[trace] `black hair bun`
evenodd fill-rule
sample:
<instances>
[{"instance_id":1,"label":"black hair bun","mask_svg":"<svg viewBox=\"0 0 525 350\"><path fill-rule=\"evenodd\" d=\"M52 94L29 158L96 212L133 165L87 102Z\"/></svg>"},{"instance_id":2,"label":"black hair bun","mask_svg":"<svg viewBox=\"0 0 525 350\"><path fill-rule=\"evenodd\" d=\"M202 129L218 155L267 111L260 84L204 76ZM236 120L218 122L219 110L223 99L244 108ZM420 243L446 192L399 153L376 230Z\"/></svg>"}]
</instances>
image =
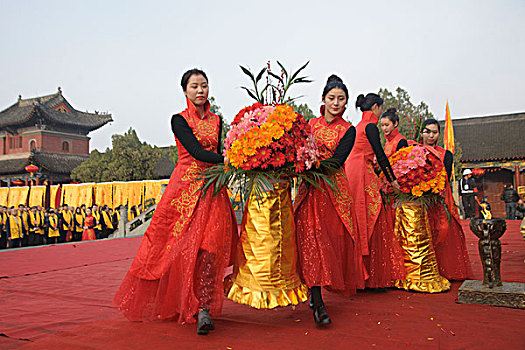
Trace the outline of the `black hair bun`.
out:
<instances>
[{"instance_id":1,"label":"black hair bun","mask_svg":"<svg viewBox=\"0 0 525 350\"><path fill-rule=\"evenodd\" d=\"M343 83L343 80L341 78L334 74L332 74L327 80L327 85L333 83Z\"/></svg>"},{"instance_id":2,"label":"black hair bun","mask_svg":"<svg viewBox=\"0 0 525 350\"><path fill-rule=\"evenodd\" d=\"M365 101L365 96L362 94L361 94L357 97L356 102L356 108L358 108L362 106Z\"/></svg>"},{"instance_id":3,"label":"black hair bun","mask_svg":"<svg viewBox=\"0 0 525 350\"><path fill-rule=\"evenodd\" d=\"M397 112L396 108L392 107L390 108L388 108L386 112L387 113L395 115Z\"/></svg>"}]
</instances>

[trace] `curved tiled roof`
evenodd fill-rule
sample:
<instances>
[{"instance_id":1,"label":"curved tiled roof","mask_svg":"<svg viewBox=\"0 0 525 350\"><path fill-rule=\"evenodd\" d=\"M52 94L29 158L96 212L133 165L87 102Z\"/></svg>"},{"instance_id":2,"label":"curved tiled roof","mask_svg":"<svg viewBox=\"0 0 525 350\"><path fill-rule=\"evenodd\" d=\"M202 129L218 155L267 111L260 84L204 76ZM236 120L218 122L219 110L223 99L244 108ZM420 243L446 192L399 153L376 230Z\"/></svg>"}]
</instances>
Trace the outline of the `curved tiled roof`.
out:
<instances>
[{"instance_id":1,"label":"curved tiled roof","mask_svg":"<svg viewBox=\"0 0 525 350\"><path fill-rule=\"evenodd\" d=\"M111 114L105 114L82 112L74 109L62 95L60 90L56 94L26 99L19 99L17 103L0 112L0 127L16 126L28 123L37 115L52 124L66 125L90 131L96 130L107 123L113 121ZM63 103L70 111L63 112L53 109Z\"/></svg>"},{"instance_id":2,"label":"curved tiled roof","mask_svg":"<svg viewBox=\"0 0 525 350\"><path fill-rule=\"evenodd\" d=\"M69 175L73 169L89 158L89 155L82 155L66 154L42 152L35 152L33 153L29 153L21 154L21 157L17 158L12 157L5 159L0 158L0 165L1 173L4 174L25 173L25 167L32 163L39 166L40 170L46 170L49 172Z\"/></svg>"},{"instance_id":3,"label":"curved tiled roof","mask_svg":"<svg viewBox=\"0 0 525 350\"><path fill-rule=\"evenodd\" d=\"M454 133L455 139L460 143L462 150L462 161L483 161L500 160L525 159L525 113L513 113L500 115L458 119L453 119ZM441 122L443 127L444 122Z\"/></svg>"}]
</instances>

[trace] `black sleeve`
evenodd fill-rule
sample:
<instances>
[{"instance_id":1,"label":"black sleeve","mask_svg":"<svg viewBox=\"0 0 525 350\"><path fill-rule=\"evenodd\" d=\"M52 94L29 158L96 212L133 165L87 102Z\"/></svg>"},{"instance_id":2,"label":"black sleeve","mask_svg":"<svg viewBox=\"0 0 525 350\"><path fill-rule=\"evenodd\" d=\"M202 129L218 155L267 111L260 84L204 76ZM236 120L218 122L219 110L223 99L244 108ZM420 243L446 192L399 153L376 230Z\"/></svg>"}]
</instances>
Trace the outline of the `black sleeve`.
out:
<instances>
[{"instance_id":1,"label":"black sleeve","mask_svg":"<svg viewBox=\"0 0 525 350\"><path fill-rule=\"evenodd\" d=\"M218 154L222 154L222 135L223 123L222 119L220 119L219 126L218 138L217 151Z\"/></svg>"},{"instance_id":2,"label":"black sleeve","mask_svg":"<svg viewBox=\"0 0 525 350\"><path fill-rule=\"evenodd\" d=\"M343 165L352 149L355 141L356 133L355 127L351 126L346 132L339 142L331 158L322 161L322 163L331 163L334 167L339 168Z\"/></svg>"},{"instance_id":3,"label":"black sleeve","mask_svg":"<svg viewBox=\"0 0 525 350\"><path fill-rule=\"evenodd\" d=\"M403 148L408 147L408 141L405 139L401 139L398 143L396 150L397 151L398 151Z\"/></svg>"},{"instance_id":4,"label":"black sleeve","mask_svg":"<svg viewBox=\"0 0 525 350\"><path fill-rule=\"evenodd\" d=\"M453 160L453 156L451 152L447 150L445 154L444 161L443 161L447 174L447 178L449 181L452 173Z\"/></svg>"},{"instance_id":5,"label":"black sleeve","mask_svg":"<svg viewBox=\"0 0 525 350\"><path fill-rule=\"evenodd\" d=\"M387 157L381 145L379 131L376 125L370 122L365 128L365 133L369 142L371 145L375 155L378 163L386 177L389 182L396 180L396 178L392 170L391 166Z\"/></svg>"},{"instance_id":6,"label":"black sleeve","mask_svg":"<svg viewBox=\"0 0 525 350\"><path fill-rule=\"evenodd\" d=\"M198 160L209 163L215 164L224 162L224 157L217 153L205 150L202 147L193 133L186 120L180 115L173 115L171 122L172 130L176 137L181 143L185 149L189 152L191 156ZM219 142L218 149L220 146L220 133L219 136Z\"/></svg>"}]
</instances>

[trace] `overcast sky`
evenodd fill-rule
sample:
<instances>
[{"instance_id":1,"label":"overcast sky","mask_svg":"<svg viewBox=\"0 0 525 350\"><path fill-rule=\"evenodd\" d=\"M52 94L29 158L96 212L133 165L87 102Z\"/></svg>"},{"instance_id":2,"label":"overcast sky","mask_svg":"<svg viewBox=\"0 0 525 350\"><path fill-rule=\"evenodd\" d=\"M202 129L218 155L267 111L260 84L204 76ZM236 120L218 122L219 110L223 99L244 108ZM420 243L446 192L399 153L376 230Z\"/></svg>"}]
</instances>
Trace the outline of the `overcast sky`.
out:
<instances>
[{"instance_id":1,"label":"overcast sky","mask_svg":"<svg viewBox=\"0 0 525 350\"><path fill-rule=\"evenodd\" d=\"M143 141L160 146L174 144L169 122L171 115L185 109L185 100L180 87L181 74L187 69L197 67L207 71L210 82L210 95L215 97L228 122L238 110L252 102L240 86L250 84L238 67L241 63L258 71L269 60L278 60L294 70L310 59L306 72L314 83L292 87L291 95L306 95L298 102L307 103L317 114L322 90L329 74L335 73L344 80L350 90L351 103L344 117L356 124L361 117L352 106L358 93L377 92L381 86L393 91L398 85L410 92L413 102L425 101L438 119L443 119L446 100L450 103L453 118L520 112L525 112L525 0L421 1L203 1L47 1L0 0L0 110L15 103L19 94L24 98L54 93L60 85L65 96L76 109L106 111L113 115L114 122L92 133L91 149L104 149L111 144L111 135L133 127Z\"/></svg>"}]
</instances>

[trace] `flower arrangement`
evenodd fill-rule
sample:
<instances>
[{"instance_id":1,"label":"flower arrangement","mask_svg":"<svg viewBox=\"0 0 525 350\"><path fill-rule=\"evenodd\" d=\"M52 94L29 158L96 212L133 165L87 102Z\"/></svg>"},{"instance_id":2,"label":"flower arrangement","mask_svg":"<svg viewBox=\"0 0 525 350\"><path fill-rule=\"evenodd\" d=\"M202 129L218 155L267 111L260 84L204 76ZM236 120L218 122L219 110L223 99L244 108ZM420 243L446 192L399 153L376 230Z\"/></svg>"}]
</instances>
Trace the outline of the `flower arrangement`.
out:
<instances>
[{"instance_id":1,"label":"flower arrangement","mask_svg":"<svg viewBox=\"0 0 525 350\"><path fill-rule=\"evenodd\" d=\"M284 104L273 106L263 105L258 102L253 105L242 109L235 118L234 123L226 136L224 153L233 167L246 170L259 169L264 170L269 168L276 169L292 163L296 172L300 173L311 168L318 160L318 151L313 138L310 133L310 127L302 116L294 111L291 106Z\"/></svg>"},{"instance_id":2,"label":"flower arrangement","mask_svg":"<svg viewBox=\"0 0 525 350\"><path fill-rule=\"evenodd\" d=\"M395 175L400 186L401 193L396 194L397 199L408 200L415 200L419 198L435 196L440 194L444 191L447 178L446 171L442 162L438 156L428 148L422 145L417 144L401 149L395 153L389 158ZM393 194L394 192L387 179L383 177L382 186L382 191L387 194Z\"/></svg>"},{"instance_id":3,"label":"flower arrangement","mask_svg":"<svg viewBox=\"0 0 525 350\"><path fill-rule=\"evenodd\" d=\"M295 72L289 74L282 64L277 61L281 69L281 75L273 73L269 62L256 76L247 68L241 66L242 71L249 76L253 84L253 88L241 87L257 102L240 110L236 115L224 142L224 155L229 162L228 166L219 165L208 169L203 175L205 182L203 186L204 192L215 182L215 193L220 188L228 183L237 182L245 189L245 194L250 193L253 188L258 197L264 192L273 188L273 182L294 177L316 186L319 178L324 179L331 186L335 186L330 178L317 169L319 165L319 152L309 126L303 116L295 111L289 103L297 98L286 98L288 90L293 84L312 82L306 77L298 77L299 73L307 66L308 62ZM266 72L266 84L261 90L258 85L263 78Z\"/></svg>"}]
</instances>

